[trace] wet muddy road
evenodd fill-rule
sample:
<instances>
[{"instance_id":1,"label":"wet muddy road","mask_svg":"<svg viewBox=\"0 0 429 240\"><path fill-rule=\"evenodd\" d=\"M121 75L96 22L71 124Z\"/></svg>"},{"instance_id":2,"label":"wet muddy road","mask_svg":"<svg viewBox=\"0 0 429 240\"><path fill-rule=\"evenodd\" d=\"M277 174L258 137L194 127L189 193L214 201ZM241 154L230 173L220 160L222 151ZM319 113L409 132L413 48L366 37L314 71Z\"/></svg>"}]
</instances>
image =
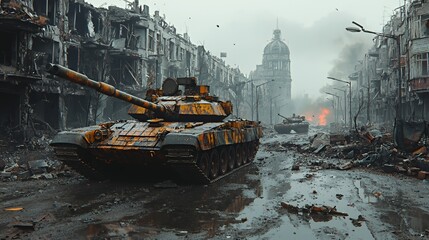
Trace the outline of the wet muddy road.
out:
<instances>
[{"instance_id":1,"label":"wet muddy road","mask_svg":"<svg viewBox=\"0 0 429 240\"><path fill-rule=\"evenodd\" d=\"M208 186L177 186L172 183L165 182L161 184L143 183L91 182L77 176L67 177L51 180L40 180L0 183L0 200L2 208L0 214L0 235L2 239L18 238L23 239L424 239L429 237L429 182L400 175L388 175L363 169L356 169L347 171L329 170L321 170L315 171L303 166L297 171L291 170L294 161L304 156L290 150L268 148L271 143L291 141L306 141L306 136L289 135L280 137L272 135L264 138L254 163L230 176ZM311 205L336 207L338 212L347 213L349 216L325 215L317 215L291 211L282 207L282 202L300 208ZM19 211L5 211L9 207L24 208Z\"/></svg>"}]
</instances>

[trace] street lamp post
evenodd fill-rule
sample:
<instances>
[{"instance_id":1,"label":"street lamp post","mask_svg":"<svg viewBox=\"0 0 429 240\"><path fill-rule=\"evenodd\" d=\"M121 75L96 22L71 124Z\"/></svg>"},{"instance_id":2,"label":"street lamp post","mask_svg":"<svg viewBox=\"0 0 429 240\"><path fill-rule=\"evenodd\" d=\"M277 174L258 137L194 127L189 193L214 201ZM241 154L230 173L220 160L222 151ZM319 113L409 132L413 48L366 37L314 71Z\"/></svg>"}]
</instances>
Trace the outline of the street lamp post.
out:
<instances>
[{"instance_id":1,"label":"street lamp post","mask_svg":"<svg viewBox=\"0 0 429 240\"><path fill-rule=\"evenodd\" d=\"M259 121L259 101L258 88L269 83L276 80L273 79L272 80L262 83L258 85L256 85L255 89L256 87L256 121Z\"/></svg>"},{"instance_id":2,"label":"street lamp post","mask_svg":"<svg viewBox=\"0 0 429 240\"><path fill-rule=\"evenodd\" d=\"M352 128L352 118L351 103L352 99L351 86L351 81L347 81L338 79L333 77L326 77L329 79L333 80L347 84L348 84L349 88L349 126L351 130Z\"/></svg>"},{"instance_id":3,"label":"street lamp post","mask_svg":"<svg viewBox=\"0 0 429 240\"><path fill-rule=\"evenodd\" d=\"M400 45L401 47L400 39L401 35L393 35L389 34L379 33L372 31L367 30L361 25L354 21L351 22L355 25L359 27L358 28L354 27L347 27L346 30L350 32L363 32L372 34L383 37L390 38L395 40L397 45L398 71L397 70L398 77L397 81L398 87L398 100L396 108L396 119L401 121L402 117L402 111L401 107L402 97L402 92L401 87L402 83L401 74L401 50Z\"/></svg>"},{"instance_id":4,"label":"street lamp post","mask_svg":"<svg viewBox=\"0 0 429 240\"><path fill-rule=\"evenodd\" d=\"M250 83L251 85L251 105L250 103L251 107L250 107L251 109L251 119L253 122L254 118L254 86L253 79L250 80L245 82L245 84Z\"/></svg>"},{"instance_id":5,"label":"street lamp post","mask_svg":"<svg viewBox=\"0 0 429 240\"><path fill-rule=\"evenodd\" d=\"M346 118L347 114L347 110L346 105L347 107L346 93L346 89L336 88L335 87L332 89L338 90L343 92L344 96L344 125L346 128L347 124L347 120Z\"/></svg>"},{"instance_id":6,"label":"street lamp post","mask_svg":"<svg viewBox=\"0 0 429 240\"><path fill-rule=\"evenodd\" d=\"M327 92L324 92L324 93L332 96L336 98L337 98L337 103L338 103L336 107L335 106L334 104L335 117L335 121L337 124L338 120L338 107L339 103L340 99L339 101L339 96L335 94Z\"/></svg>"},{"instance_id":7,"label":"street lamp post","mask_svg":"<svg viewBox=\"0 0 429 240\"><path fill-rule=\"evenodd\" d=\"M274 124L272 122L272 103L274 99L279 97L282 95L278 95L274 97L271 97L270 100L270 125Z\"/></svg>"}]
</instances>

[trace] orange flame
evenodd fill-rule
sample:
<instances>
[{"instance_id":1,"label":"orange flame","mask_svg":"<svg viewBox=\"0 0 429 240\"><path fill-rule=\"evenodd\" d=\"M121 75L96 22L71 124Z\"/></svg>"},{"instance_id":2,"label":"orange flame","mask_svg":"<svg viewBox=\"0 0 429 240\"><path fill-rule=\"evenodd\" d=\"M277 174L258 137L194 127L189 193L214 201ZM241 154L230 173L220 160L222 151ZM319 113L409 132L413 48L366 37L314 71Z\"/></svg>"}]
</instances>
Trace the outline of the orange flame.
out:
<instances>
[{"instance_id":1,"label":"orange flame","mask_svg":"<svg viewBox=\"0 0 429 240\"><path fill-rule=\"evenodd\" d=\"M305 116L306 121L311 122L315 121L314 120L314 115L310 113L306 113Z\"/></svg>"},{"instance_id":2,"label":"orange flame","mask_svg":"<svg viewBox=\"0 0 429 240\"><path fill-rule=\"evenodd\" d=\"M329 114L330 114L330 110L326 108L322 108L320 115L318 116L319 120L319 125L324 126L328 125L327 124L327 120L326 119Z\"/></svg>"}]
</instances>

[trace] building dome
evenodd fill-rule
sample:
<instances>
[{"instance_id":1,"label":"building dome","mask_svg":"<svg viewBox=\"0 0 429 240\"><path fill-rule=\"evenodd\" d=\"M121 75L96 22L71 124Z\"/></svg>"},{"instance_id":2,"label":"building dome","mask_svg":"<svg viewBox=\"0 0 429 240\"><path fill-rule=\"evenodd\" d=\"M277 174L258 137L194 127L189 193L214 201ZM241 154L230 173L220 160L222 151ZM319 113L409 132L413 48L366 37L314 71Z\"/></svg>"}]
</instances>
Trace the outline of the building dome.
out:
<instances>
[{"instance_id":1,"label":"building dome","mask_svg":"<svg viewBox=\"0 0 429 240\"><path fill-rule=\"evenodd\" d=\"M264 49L264 54L275 54L288 55L290 54L288 46L281 40L281 30L277 29L275 30L274 31L274 36L271 42L267 44L265 48Z\"/></svg>"}]
</instances>

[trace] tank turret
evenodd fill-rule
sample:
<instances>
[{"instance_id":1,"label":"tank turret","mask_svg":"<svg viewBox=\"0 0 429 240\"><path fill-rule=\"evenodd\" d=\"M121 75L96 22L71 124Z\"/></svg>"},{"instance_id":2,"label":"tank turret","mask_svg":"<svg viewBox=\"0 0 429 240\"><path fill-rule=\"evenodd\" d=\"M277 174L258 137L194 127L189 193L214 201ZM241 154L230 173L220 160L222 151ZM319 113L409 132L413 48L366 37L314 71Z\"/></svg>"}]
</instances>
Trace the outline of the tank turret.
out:
<instances>
[{"instance_id":1,"label":"tank turret","mask_svg":"<svg viewBox=\"0 0 429 240\"><path fill-rule=\"evenodd\" d=\"M217 122L221 121L232 113L232 105L230 101L220 101L215 97L209 95L209 86L201 85L197 85L196 78L192 77L188 78L168 78L163 82L162 89L148 89L145 99L140 98L119 90L107 83L91 80L87 76L57 64L49 64L46 69L49 73L78 84L92 88L103 94L114 97L133 104L128 111L129 115L140 121L144 121L155 118L160 118L166 121L193 122Z\"/></svg>"}]
</instances>

